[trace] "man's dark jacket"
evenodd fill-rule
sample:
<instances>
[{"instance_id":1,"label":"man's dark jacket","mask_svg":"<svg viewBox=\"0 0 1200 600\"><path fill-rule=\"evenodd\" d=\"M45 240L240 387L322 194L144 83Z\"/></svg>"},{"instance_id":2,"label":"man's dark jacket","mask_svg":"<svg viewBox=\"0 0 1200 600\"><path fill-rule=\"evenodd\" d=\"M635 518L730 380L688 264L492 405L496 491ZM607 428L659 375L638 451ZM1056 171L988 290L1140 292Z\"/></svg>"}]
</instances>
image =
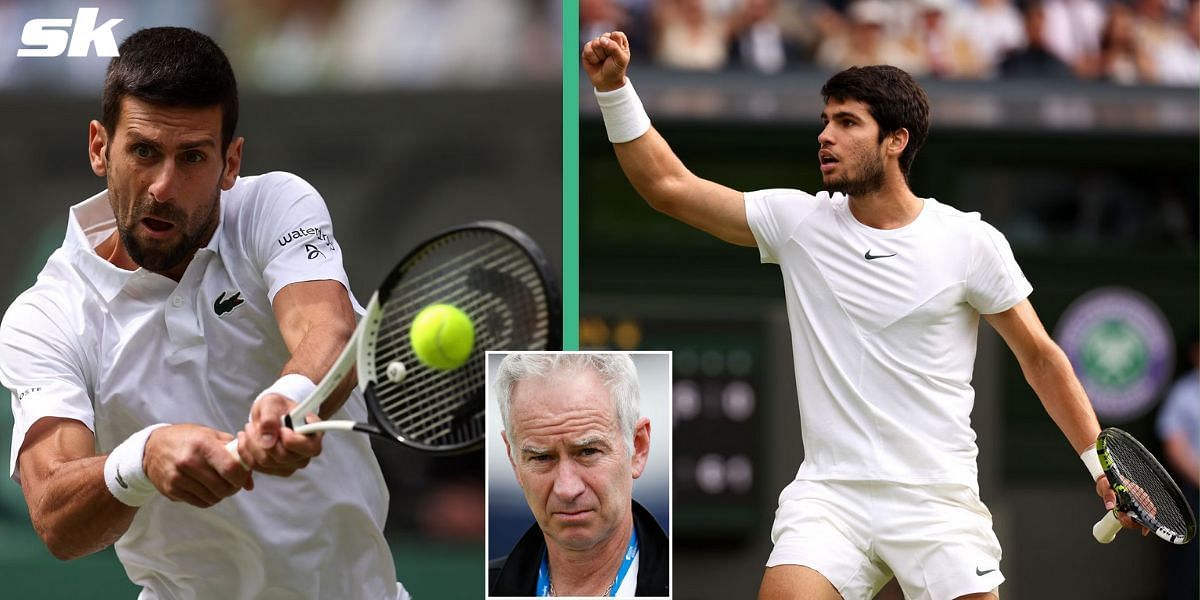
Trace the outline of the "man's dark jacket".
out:
<instances>
[{"instance_id":1,"label":"man's dark jacket","mask_svg":"<svg viewBox=\"0 0 1200 600\"><path fill-rule=\"evenodd\" d=\"M509 555L492 561L489 565L489 594L495 596L516 596L535 597L540 560L545 549L544 535L536 522L522 537ZM652 515L637 502L632 501L633 516L639 547L637 597L656 596L665 597L669 595L669 544L667 536Z\"/></svg>"}]
</instances>

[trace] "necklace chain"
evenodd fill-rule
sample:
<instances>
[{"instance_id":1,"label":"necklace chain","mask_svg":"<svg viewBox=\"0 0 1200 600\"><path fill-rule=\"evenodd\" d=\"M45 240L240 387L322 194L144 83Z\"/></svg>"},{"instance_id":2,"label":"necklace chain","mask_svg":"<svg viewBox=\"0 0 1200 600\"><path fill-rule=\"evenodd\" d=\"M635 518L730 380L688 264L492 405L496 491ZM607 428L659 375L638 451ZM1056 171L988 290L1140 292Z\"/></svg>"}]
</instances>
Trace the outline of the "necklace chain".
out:
<instances>
[{"instance_id":1,"label":"necklace chain","mask_svg":"<svg viewBox=\"0 0 1200 600\"><path fill-rule=\"evenodd\" d=\"M553 597L559 596L554 587L552 575L549 580L549 594ZM610 595L614 581L609 583L605 591L601 595L606 597Z\"/></svg>"}]
</instances>

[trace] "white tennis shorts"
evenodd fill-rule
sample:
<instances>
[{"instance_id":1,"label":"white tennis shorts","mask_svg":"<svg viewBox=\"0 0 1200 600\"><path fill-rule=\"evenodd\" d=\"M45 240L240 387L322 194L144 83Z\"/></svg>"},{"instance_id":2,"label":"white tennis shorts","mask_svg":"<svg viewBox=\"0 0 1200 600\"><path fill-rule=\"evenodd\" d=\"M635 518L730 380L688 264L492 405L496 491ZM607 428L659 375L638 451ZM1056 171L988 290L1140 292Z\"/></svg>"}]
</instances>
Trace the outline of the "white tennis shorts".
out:
<instances>
[{"instance_id":1,"label":"white tennis shorts","mask_svg":"<svg viewBox=\"0 0 1200 600\"><path fill-rule=\"evenodd\" d=\"M895 575L906 598L913 600L948 600L967 594L993 591L1005 580L1000 570L1001 548L992 529L992 517L975 491L966 486L954 484L918 485L865 481L820 481L795 480L782 491L772 531L773 549L766 566L799 565L815 569L831 582L846 600L870 600Z\"/></svg>"}]
</instances>

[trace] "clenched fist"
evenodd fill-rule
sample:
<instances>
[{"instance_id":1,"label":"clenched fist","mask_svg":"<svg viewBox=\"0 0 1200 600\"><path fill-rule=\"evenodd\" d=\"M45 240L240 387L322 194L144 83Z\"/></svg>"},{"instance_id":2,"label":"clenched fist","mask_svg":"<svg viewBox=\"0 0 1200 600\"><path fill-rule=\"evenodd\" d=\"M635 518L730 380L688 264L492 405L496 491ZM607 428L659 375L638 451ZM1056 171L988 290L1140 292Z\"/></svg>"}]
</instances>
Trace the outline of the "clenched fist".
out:
<instances>
[{"instance_id":1,"label":"clenched fist","mask_svg":"<svg viewBox=\"0 0 1200 600\"><path fill-rule=\"evenodd\" d=\"M582 61L583 67L596 90L603 92L611 91L623 87L630 58L630 50L628 38L624 33L618 31L606 33L586 43L582 52Z\"/></svg>"}]
</instances>

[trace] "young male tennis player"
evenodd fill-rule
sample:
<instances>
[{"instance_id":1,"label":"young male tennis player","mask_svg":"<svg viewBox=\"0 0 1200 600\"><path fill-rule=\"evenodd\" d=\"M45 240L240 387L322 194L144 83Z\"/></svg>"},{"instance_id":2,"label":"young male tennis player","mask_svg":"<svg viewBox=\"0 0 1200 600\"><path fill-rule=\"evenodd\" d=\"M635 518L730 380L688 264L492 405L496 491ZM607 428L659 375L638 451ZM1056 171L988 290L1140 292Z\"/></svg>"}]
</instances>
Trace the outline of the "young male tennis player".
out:
<instances>
[{"instance_id":1,"label":"young male tennis player","mask_svg":"<svg viewBox=\"0 0 1200 600\"><path fill-rule=\"evenodd\" d=\"M1027 298L1032 288L1015 262L1005 237L974 213L965 213L909 190L906 177L930 126L926 93L907 73L890 66L851 68L831 77L821 91L825 100L816 158L827 190L814 194L784 188L743 193L691 174L653 127L625 73L631 56L626 35L616 31L588 41L582 53L583 66L594 85L610 140L627 178L652 207L730 243L758 248L762 261L781 265L792 337L805 458L794 481L782 491L772 531L773 547L760 588L760 598L869 599L895 574L906 596L913 599L999 598L1001 552L988 511L978 496L975 435L969 420L974 398L971 380L980 314L998 331L1016 355L1030 384L1093 475L1097 491L1110 509L1116 501L1095 457L1094 443L1100 429L1090 404L1065 355L1048 335Z\"/></svg>"}]
</instances>

